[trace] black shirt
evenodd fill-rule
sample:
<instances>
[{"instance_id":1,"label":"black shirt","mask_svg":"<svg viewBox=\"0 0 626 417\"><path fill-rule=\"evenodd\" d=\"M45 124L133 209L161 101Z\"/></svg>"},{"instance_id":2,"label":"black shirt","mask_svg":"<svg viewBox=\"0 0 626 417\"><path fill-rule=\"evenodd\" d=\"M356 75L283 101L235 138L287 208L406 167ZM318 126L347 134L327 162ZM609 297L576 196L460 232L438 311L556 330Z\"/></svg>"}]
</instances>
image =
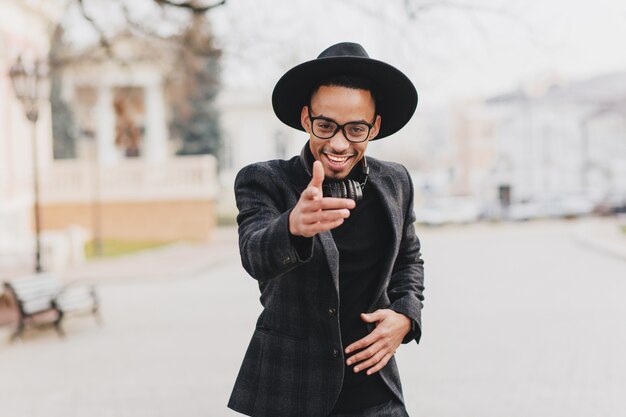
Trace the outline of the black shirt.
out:
<instances>
[{"instance_id":1,"label":"black shirt","mask_svg":"<svg viewBox=\"0 0 626 417\"><path fill-rule=\"evenodd\" d=\"M362 199L341 226L331 231L339 253L339 273L340 303L339 310L340 326L343 348L364 337L368 334L366 323L361 320L360 313L366 313L379 283L383 261L389 249L392 237L388 217L379 196L371 186L366 186ZM333 412L357 410L383 403L394 398L378 373L368 376L365 369L355 375L353 365L345 367L342 389Z\"/></svg>"}]
</instances>

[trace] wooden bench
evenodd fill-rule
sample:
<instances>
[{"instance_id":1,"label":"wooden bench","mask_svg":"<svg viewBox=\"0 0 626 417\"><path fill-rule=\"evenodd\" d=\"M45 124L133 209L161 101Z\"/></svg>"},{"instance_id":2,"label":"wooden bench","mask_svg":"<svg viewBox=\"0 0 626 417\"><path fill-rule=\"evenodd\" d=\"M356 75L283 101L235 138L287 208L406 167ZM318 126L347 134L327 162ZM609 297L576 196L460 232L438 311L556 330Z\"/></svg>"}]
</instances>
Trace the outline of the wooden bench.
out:
<instances>
[{"instance_id":1,"label":"wooden bench","mask_svg":"<svg viewBox=\"0 0 626 417\"><path fill-rule=\"evenodd\" d=\"M60 336L64 336L64 332L61 326L63 319L68 315L76 313L92 313L96 318L97 322L101 324L101 318L99 312L99 305L95 287L91 286L71 284L63 286L55 274L48 272L43 272L11 279L3 284L18 306L19 316L17 328L11 337L11 341L21 336L27 325L41 328L52 325Z\"/></svg>"}]
</instances>

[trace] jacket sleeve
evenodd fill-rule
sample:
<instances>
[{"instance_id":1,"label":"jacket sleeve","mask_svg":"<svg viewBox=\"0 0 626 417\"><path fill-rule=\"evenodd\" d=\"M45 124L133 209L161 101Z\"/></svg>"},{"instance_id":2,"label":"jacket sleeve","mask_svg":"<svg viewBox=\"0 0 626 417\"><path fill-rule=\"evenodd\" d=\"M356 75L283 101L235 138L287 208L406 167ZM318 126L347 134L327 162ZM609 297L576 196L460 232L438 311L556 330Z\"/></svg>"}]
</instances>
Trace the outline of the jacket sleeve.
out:
<instances>
[{"instance_id":1,"label":"jacket sleeve","mask_svg":"<svg viewBox=\"0 0 626 417\"><path fill-rule=\"evenodd\" d=\"M239 227L239 247L243 268L255 279L263 281L275 278L310 260L312 256L313 240L298 243L298 247L294 246L292 237L289 232L289 217L292 207L287 207L281 199L280 192L286 186L278 183L281 179L275 170L261 164L254 164L244 168L239 172L235 181L235 193L237 205L239 212L237 219Z\"/></svg>"},{"instance_id":2,"label":"jacket sleeve","mask_svg":"<svg viewBox=\"0 0 626 417\"><path fill-rule=\"evenodd\" d=\"M408 173L405 169L408 180L409 197L404 219L403 229L399 252L394 264L390 281L387 291L391 304L389 308L410 318L412 322L412 328L402 342L407 343L414 339L418 344L421 336L421 312L423 305L424 277L423 260L420 253L420 242L415 233L414 223L416 219L413 206L414 194L412 182Z\"/></svg>"}]
</instances>

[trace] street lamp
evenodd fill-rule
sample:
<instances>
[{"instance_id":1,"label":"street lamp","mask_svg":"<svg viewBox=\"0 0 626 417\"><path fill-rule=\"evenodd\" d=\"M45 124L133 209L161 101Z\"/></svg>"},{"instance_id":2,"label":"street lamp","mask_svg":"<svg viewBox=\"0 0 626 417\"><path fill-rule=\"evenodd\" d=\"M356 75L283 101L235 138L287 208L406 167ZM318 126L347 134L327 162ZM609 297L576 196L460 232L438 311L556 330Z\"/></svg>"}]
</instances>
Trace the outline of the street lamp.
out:
<instances>
[{"instance_id":1,"label":"street lamp","mask_svg":"<svg viewBox=\"0 0 626 417\"><path fill-rule=\"evenodd\" d=\"M9 73L13 86L16 97L20 100L24 108L27 118L32 124L32 144L34 203L34 212L36 243L35 260L35 268L36 272L42 272L41 261L41 244L40 240L41 230L39 196L39 180L38 163L37 140L37 132L36 127L39 116L39 106L41 99L47 97L49 84L46 63L38 60L29 65L25 66L20 56L17 60L10 69Z\"/></svg>"}]
</instances>

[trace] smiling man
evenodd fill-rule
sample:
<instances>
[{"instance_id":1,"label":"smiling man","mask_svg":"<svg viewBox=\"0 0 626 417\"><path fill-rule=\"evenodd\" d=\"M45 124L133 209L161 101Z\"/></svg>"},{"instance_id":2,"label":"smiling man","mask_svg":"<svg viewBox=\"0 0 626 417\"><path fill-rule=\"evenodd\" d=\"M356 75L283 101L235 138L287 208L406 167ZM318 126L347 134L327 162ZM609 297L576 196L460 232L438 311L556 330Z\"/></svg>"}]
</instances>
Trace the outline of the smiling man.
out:
<instances>
[{"instance_id":1,"label":"smiling man","mask_svg":"<svg viewBox=\"0 0 626 417\"><path fill-rule=\"evenodd\" d=\"M368 144L368 139L376 138L380 125L380 117L375 112L375 102L371 92L362 88L348 77L327 78L326 83L315 90L311 97L310 106L303 106L301 113L301 123L305 130L312 134L310 138L310 149L315 159L322 162L324 169L324 175L329 179L341 179L346 177L363 157ZM348 120L342 126L336 120L340 119ZM363 81L362 85L368 84Z\"/></svg>"},{"instance_id":2,"label":"smiling man","mask_svg":"<svg viewBox=\"0 0 626 417\"><path fill-rule=\"evenodd\" d=\"M247 272L258 281L263 307L229 401L229 407L244 414L261 417L407 416L399 375L394 356L400 344L420 340L423 293L423 262L414 228L413 189L408 171L402 165L364 157L369 142L392 135L411 119L417 104L417 92L409 79L393 66L370 58L359 44L341 43L326 49L317 59L295 66L278 81L273 94L273 107L278 118L289 126L306 132L309 138L300 155L287 161L275 160L246 166L237 176L235 187L238 209L239 241L242 263Z\"/></svg>"}]
</instances>

